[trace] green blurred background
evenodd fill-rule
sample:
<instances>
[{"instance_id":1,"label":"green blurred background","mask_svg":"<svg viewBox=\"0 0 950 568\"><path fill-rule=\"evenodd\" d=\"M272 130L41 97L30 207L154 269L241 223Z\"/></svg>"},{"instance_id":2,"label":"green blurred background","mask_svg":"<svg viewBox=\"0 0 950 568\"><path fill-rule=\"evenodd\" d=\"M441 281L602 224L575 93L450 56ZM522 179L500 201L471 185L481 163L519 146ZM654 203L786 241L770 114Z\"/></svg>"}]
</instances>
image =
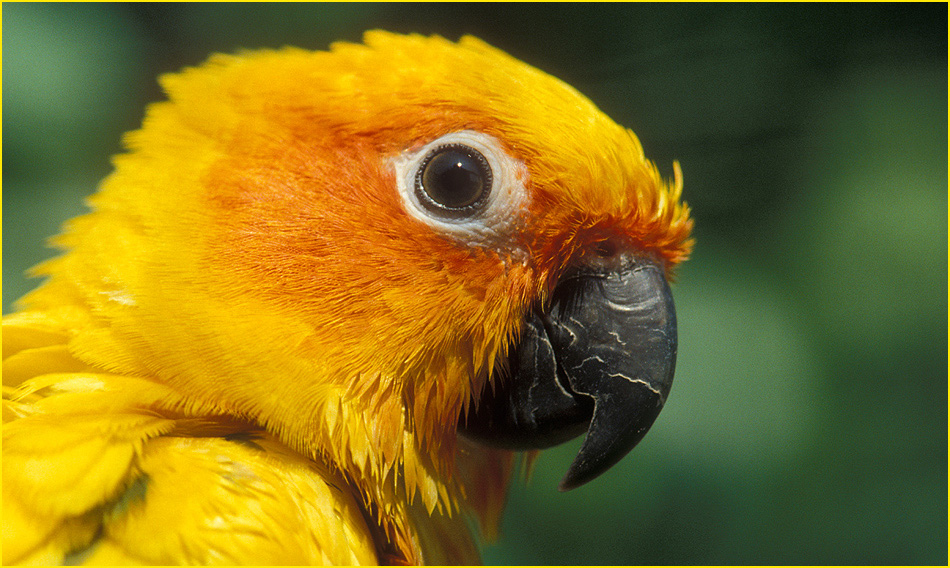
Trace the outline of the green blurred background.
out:
<instances>
[{"instance_id":1,"label":"green blurred background","mask_svg":"<svg viewBox=\"0 0 950 568\"><path fill-rule=\"evenodd\" d=\"M4 4L3 9L3 312L34 283L21 276L28 267L52 254L43 244L110 170L109 156L119 151L122 132L138 127L146 103L162 98L154 77L201 61L211 52L289 44L322 50L333 40L358 40L367 28L440 34L453 39L470 32L573 84L619 122L633 128L666 176L678 158L686 175L685 196L695 211L697 247L674 287L680 322L680 353L676 383L666 409L642 444L604 477L565 495L555 489L580 441L542 454L530 483L513 487L499 542L485 548L486 563L565 564L947 564L947 5L544 4Z\"/></svg>"}]
</instances>

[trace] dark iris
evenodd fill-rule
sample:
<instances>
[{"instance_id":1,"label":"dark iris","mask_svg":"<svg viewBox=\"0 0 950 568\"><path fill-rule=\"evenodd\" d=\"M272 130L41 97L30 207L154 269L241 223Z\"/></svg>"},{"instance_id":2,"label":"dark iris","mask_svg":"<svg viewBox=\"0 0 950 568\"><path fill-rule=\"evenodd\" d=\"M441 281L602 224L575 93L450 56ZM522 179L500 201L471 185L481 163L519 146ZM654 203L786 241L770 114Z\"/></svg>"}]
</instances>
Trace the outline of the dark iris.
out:
<instances>
[{"instance_id":1,"label":"dark iris","mask_svg":"<svg viewBox=\"0 0 950 568\"><path fill-rule=\"evenodd\" d=\"M466 215L479 208L487 199L492 183L492 173L487 161L481 153L467 146L457 144L441 146L431 151L421 165L416 181L416 191L422 203L428 208L444 214L457 216Z\"/></svg>"}]
</instances>

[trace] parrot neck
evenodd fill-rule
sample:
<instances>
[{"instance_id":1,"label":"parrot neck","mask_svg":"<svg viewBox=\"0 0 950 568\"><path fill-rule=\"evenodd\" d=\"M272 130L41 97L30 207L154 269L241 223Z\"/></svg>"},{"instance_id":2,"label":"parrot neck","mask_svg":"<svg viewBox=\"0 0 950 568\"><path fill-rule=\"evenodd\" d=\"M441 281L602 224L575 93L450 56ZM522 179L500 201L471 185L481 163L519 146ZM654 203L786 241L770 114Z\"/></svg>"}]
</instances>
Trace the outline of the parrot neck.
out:
<instances>
[{"instance_id":1,"label":"parrot neck","mask_svg":"<svg viewBox=\"0 0 950 568\"><path fill-rule=\"evenodd\" d=\"M415 431L415 422L407 419L406 405L413 404L413 396L398 393L397 382L382 375L343 378L325 373L327 369L299 356L281 358L283 365L262 364L277 359L262 348L259 359L247 358L243 364L198 355L209 348L193 341L175 362L167 357L176 350L163 350L161 360L148 346L148 341L122 325L123 318L114 307L131 308L96 290L90 295L95 301L107 301L113 320L103 318L91 301L65 303L58 301L65 297L79 298L83 295L75 285L54 277L23 299L24 310L4 319L13 324L40 321L64 337L70 354L93 370L141 378L167 386L174 395L163 401L149 401L150 407L177 416L215 418L227 415L261 426L295 451L337 469L359 494L368 520L384 537L378 552L382 558L412 563L471 564L478 561L478 551L466 516L473 516L483 537L491 541L496 535L514 463L514 453L481 446L456 436L454 422L446 422L443 429L424 438ZM285 342L296 328L286 321L260 327L255 333L237 326L230 339L248 345L247 337L257 336L256 346L275 345L277 329ZM262 383L271 385L266 392L246 388L276 375L285 380ZM329 379L315 386L305 378L321 373ZM415 410L421 418L432 404L420 403ZM69 265L72 261L68 256L52 261ZM190 360L186 372L174 372Z\"/></svg>"}]
</instances>

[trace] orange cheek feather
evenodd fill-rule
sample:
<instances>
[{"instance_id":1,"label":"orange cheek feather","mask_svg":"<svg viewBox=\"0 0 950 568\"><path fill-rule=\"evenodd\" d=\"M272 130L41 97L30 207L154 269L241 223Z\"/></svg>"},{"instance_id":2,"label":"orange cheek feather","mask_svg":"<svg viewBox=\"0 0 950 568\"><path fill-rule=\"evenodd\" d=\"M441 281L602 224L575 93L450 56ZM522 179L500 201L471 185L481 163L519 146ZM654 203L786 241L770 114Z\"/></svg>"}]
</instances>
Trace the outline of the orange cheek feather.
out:
<instances>
[{"instance_id":1,"label":"orange cheek feather","mask_svg":"<svg viewBox=\"0 0 950 568\"><path fill-rule=\"evenodd\" d=\"M370 381L356 380L362 370L389 371L422 427L439 439L453 431L458 415L480 389L508 339L517 332L523 309L538 287L533 271L523 264L505 268L505 260L488 250L466 248L439 235L407 214L396 190L395 178L380 147L392 146L385 132L378 135L388 143L366 138L352 143L343 152L332 144L316 144L283 136L253 137L258 143L249 146L238 140L228 148L228 157L213 166L206 175L207 200L218 221L208 248L209 265L217 267L227 288L255 296L313 325L308 339L300 344L301 356L346 361L350 372L338 379L353 381L345 387L381 398L385 393L368 388ZM469 380L444 381L446 373ZM475 370L464 363L475 359ZM378 346L388 346L384 355Z\"/></svg>"}]
</instances>

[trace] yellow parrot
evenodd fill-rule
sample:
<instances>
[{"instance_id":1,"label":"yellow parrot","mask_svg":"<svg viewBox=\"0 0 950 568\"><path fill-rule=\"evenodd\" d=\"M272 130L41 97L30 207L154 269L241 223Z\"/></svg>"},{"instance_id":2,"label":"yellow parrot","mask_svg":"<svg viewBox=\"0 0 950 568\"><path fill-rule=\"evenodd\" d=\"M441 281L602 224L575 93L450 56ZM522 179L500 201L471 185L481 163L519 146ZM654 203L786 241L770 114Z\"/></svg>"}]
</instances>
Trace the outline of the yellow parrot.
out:
<instances>
[{"instance_id":1,"label":"yellow parrot","mask_svg":"<svg viewBox=\"0 0 950 568\"><path fill-rule=\"evenodd\" d=\"M667 280L692 247L690 209L682 202L679 166L672 181L662 179L631 131L616 124L570 86L470 36L459 40L372 31L361 44L339 43L320 53L291 48L213 56L206 64L160 78L169 100L149 106L142 129L126 135L127 151L90 201L92 213L71 220L53 242L65 252L34 269L47 279L3 319L3 563L8 564L449 564L478 562L478 542L495 535L517 451L541 449L587 433L561 489L576 487L607 470L640 441L669 394L677 347L675 310Z\"/></svg>"}]
</instances>

